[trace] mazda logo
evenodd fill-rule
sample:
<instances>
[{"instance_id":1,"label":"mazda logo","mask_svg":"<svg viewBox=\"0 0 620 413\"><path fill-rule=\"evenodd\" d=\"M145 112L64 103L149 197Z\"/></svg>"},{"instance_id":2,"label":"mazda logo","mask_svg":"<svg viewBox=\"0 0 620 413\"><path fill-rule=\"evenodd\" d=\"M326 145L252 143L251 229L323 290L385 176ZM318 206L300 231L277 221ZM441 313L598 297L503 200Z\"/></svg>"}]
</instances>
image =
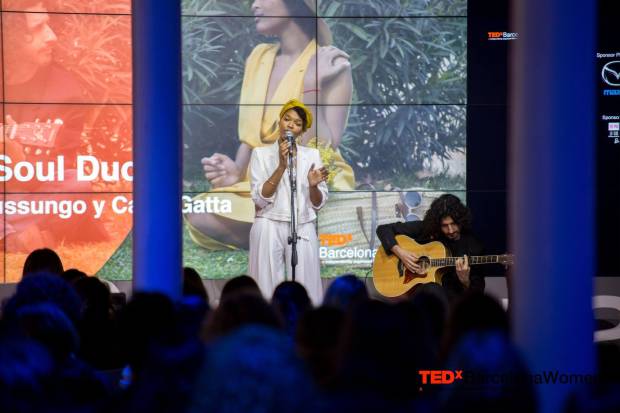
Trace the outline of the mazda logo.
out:
<instances>
[{"instance_id":1,"label":"mazda logo","mask_svg":"<svg viewBox=\"0 0 620 413\"><path fill-rule=\"evenodd\" d=\"M604 82L611 86L615 86L616 87L620 86L620 61L613 61L606 63L602 70L601 75Z\"/></svg>"}]
</instances>

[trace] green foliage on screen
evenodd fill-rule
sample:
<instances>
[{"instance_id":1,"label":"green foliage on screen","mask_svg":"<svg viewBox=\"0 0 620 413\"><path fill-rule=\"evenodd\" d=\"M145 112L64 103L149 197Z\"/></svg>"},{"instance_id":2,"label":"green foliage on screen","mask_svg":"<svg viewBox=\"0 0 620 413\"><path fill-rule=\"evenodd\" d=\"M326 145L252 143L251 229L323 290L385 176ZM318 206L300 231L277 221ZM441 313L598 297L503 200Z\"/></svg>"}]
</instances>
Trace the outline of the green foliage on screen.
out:
<instances>
[{"instance_id":1,"label":"green foliage on screen","mask_svg":"<svg viewBox=\"0 0 620 413\"><path fill-rule=\"evenodd\" d=\"M371 2L355 0L319 1L319 11L332 31L335 45L349 54L352 67L354 93L347 126L339 147L345 159L355 169L358 185L371 182L377 190L406 177L411 186L424 186L423 178L416 178L416 174L433 162L441 164L465 148L466 60L466 1L376 0ZM185 155L187 160L184 173L187 191L208 190L197 157L218 151L233 156L238 144L236 133L237 115L234 105L238 104L245 59L257 43L274 41L257 35L251 18L229 16L251 16L250 1L184 0L183 53L184 101L187 105L184 109ZM213 131L217 137L206 143L205 136ZM465 184L463 176L457 187L462 188Z\"/></svg>"}]
</instances>

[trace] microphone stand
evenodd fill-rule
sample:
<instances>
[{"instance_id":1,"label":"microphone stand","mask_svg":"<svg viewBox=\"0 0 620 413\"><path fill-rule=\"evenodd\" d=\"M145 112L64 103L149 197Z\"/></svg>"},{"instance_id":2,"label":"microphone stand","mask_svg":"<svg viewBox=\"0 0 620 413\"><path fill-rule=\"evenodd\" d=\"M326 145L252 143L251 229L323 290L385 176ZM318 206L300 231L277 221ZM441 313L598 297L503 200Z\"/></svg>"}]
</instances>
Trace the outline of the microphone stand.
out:
<instances>
[{"instance_id":1,"label":"microphone stand","mask_svg":"<svg viewBox=\"0 0 620 413\"><path fill-rule=\"evenodd\" d=\"M295 207L297 186L296 177L297 166L293 167L293 150L295 143L295 141L292 135L287 137L291 143L289 151L288 163L289 167L289 178L291 189L290 207L291 215L289 235L288 240L288 244L291 245L291 269L292 281L295 281L296 266L298 262L297 249L297 242L299 238L297 234L296 211Z\"/></svg>"}]
</instances>

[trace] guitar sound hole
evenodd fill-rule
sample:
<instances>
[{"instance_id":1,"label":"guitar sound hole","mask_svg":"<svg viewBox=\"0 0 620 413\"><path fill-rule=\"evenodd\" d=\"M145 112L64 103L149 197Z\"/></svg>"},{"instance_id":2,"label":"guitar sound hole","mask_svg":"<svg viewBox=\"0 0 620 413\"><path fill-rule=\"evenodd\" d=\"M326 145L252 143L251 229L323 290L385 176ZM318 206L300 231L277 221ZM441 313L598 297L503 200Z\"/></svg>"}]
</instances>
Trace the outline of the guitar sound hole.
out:
<instances>
[{"instance_id":1,"label":"guitar sound hole","mask_svg":"<svg viewBox=\"0 0 620 413\"><path fill-rule=\"evenodd\" d=\"M430 267L430 258L425 256L419 257L418 263L422 269L419 272L415 273L406 268L403 262L399 260L397 266L399 277L404 277L404 283L407 283L411 281L416 278L424 277Z\"/></svg>"},{"instance_id":2,"label":"guitar sound hole","mask_svg":"<svg viewBox=\"0 0 620 413\"><path fill-rule=\"evenodd\" d=\"M430 261L429 257L423 256L419 258L418 263L420 265L422 274L423 273L426 273L430 267Z\"/></svg>"}]
</instances>

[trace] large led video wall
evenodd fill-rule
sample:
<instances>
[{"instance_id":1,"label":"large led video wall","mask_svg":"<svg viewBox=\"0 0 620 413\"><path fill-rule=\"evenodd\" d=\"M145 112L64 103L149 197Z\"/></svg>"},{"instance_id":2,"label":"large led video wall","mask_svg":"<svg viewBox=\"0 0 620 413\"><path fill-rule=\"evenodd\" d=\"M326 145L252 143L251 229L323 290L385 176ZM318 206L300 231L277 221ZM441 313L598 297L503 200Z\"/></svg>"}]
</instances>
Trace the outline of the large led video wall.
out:
<instances>
[{"instance_id":1,"label":"large led video wall","mask_svg":"<svg viewBox=\"0 0 620 413\"><path fill-rule=\"evenodd\" d=\"M0 204L1 229L0 282L14 282L19 280L26 255L35 248L50 247L58 252L67 268L78 268L90 274L99 272L119 248L131 230L131 216L129 208L132 197L131 27L130 0L44 0L1 0L1 52L2 152L0 156L0 181L2 185Z\"/></svg>"},{"instance_id":2,"label":"large led video wall","mask_svg":"<svg viewBox=\"0 0 620 413\"><path fill-rule=\"evenodd\" d=\"M311 107L315 123L303 136L303 144L318 148L329 173L329 202L319 213L317 229L321 243L322 275L329 276L354 269L361 274L368 269L379 242L374 233L377 225L391 221L421 219L433 198L447 191L466 198L467 6L466 0L182 0L183 128L184 160L183 172L184 262L209 278L230 277L247 272L248 235L255 211L250 197L247 167L252 148L273 144L280 105L294 97ZM131 115L131 0L44 0L2 0L2 105L4 124L2 170L2 282L18 281L27 252L46 245L58 251L67 268L74 267L107 279L131 279L132 120Z\"/></svg>"},{"instance_id":3,"label":"large led video wall","mask_svg":"<svg viewBox=\"0 0 620 413\"><path fill-rule=\"evenodd\" d=\"M330 191L328 204L318 213L318 228L323 277L353 270L362 275L368 270L379 242L374 232L377 225L388 222L421 219L433 198L446 191L464 197L466 156L467 1L429 0L394 1L390 0L283 0L225 1L187 0L183 2L184 184L185 225L184 240L185 263L214 279L247 272L248 235L255 213L246 169L252 148L273 144L277 136L277 121L281 105L293 97L299 99L311 108L316 123L303 136L303 144L318 148L330 174L328 184Z\"/></svg>"}]
</instances>

